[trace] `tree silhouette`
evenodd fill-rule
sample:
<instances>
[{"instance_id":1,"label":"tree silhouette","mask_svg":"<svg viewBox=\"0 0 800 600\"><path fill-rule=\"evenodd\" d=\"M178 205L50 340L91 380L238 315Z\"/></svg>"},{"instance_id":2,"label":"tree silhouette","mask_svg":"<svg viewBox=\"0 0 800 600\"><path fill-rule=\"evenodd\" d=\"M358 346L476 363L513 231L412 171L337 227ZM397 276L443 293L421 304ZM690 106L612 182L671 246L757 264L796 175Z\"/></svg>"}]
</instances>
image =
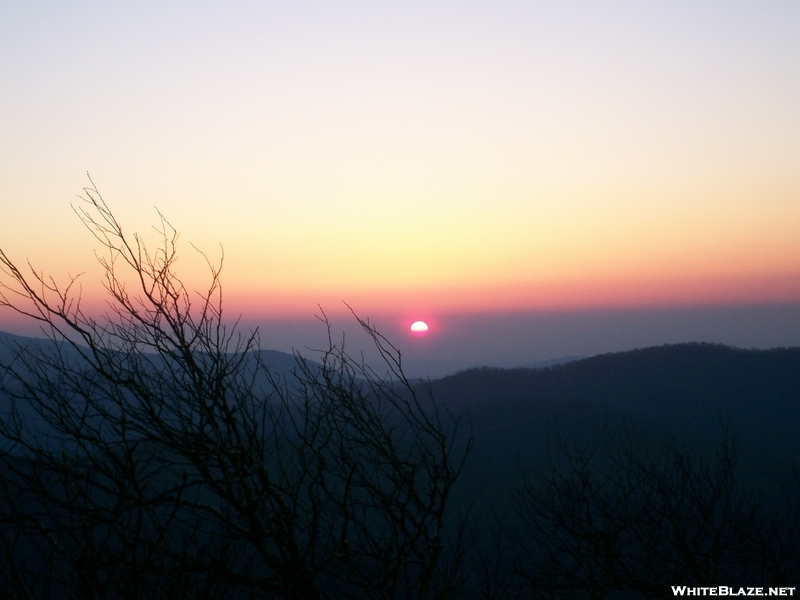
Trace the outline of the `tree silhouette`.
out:
<instances>
[{"instance_id":1,"label":"tree silhouette","mask_svg":"<svg viewBox=\"0 0 800 600\"><path fill-rule=\"evenodd\" d=\"M50 344L14 344L13 358L0 365L2 404L0 419L0 587L8 597L153 598L449 598L463 585L463 525L452 512L450 497L473 441L424 389L412 386L403 374L400 353L368 321L356 318L382 356L387 374L381 375L334 341L327 321L329 346L318 354L319 364L296 354L297 365L292 375L276 376L262 360L258 331L244 333L224 320L220 268L207 260L211 281L203 294L189 291L176 273L178 232L159 214L159 246L152 252L137 235L128 237L92 183L74 210L104 249L100 257L109 310L100 318L83 311L75 277L63 286L31 267L23 270L0 249L0 266L4 275L0 304L42 325Z\"/></svg>"},{"instance_id":2,"label":"tree silhouette","mask_svg":"<svg viewBox=\"0 0 800 600\"><path fill-rule=\"evenodd\" d=\"M605 429L593 444L583 445L561 440L542 466L526 474L514 497L515 528L508 533L508 555L513 556L500 579L520 598L672 598L671 585L706 586L791 585L800 571L800 506L796 492L778 501L766 499L739 486L736 479L738 440L727 429L711 457L681 444L673 437L658 439L649 437L625 420L616 426Z\"/></svg>"}]
</instances>

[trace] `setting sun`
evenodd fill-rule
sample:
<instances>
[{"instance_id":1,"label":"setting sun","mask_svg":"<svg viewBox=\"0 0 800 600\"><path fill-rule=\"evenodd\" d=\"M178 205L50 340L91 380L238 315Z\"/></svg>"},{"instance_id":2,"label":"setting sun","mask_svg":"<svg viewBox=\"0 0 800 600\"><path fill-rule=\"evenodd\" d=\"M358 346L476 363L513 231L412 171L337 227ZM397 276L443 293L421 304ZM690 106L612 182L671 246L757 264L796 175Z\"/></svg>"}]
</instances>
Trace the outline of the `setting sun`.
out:
<instances>
[{"instance_id":1,"label":"setting sun","mask_svg":"<svg viewBox=\"0 0 800 600\"><path fill-rule=\"evenodd\" d=\"M425 335L428 333L429 327L424 321L418 320L413 323L410 327L411 332L415 335L422 336L420 335Z\"/></svg>"}]
</instances>

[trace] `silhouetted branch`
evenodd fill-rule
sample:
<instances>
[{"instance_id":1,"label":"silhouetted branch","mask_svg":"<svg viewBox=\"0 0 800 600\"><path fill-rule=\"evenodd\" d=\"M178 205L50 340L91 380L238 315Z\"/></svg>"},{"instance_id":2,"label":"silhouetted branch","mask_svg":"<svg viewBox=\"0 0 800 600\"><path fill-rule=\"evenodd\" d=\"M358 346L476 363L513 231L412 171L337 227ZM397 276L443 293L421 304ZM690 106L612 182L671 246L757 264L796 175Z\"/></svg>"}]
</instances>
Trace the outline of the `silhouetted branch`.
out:
<instances>
[{"instance_id":1,"label":"silhouetted branch","mask_svg":"<svg viewBox=\"0 0 800 600\"><path fill-rule=\"evenodd\" d=\"M464 444L457 419L443 415L432 397L420 398L402 372L400 353L368 321L355 317L393 374L383 379L332 341L326 317L330 344L320 355L321 367L298 354L294 375L280 378L263 363L257 331L244 334L224 322L220 270L206 258L211 280L203 293L191 293L175 273L178 233L159 212L159 246L151 253L138 235L127 236L93 185L73 208L105 252L99 256L110 309L100 320L82 312L74 278L63 288L33 269L28 277L0 250L0 266L5 276L0 303L47 326L51 344L16 345L12 362L0 366L5 403L0 420L0 460L3 586L20 596L46 597L195 598L450 597L460 583L460 536L447 512L451 493L472 444L468 433Z\"/></svg>"}]
</instances>

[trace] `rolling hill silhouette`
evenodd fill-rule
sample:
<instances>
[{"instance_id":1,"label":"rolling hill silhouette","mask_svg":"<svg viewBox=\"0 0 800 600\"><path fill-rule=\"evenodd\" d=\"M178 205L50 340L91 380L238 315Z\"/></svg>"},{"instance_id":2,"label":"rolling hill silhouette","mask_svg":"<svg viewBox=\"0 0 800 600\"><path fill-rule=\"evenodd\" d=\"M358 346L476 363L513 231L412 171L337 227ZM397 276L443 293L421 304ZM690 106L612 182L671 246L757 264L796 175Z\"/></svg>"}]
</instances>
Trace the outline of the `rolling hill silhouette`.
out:
<instances>
[{"instance_id":1,"label":"rolling hill silhouette","mask_svg":"<svg viewBox=\"0 0 800 600\"><path fill-rule=\"evenodd\" d=\"M794 464L800 463L800 447L796 440L800 425L800 347L765 350L744 350L715 344L687 343L601 355L556 366L534 369L512 369L482 368L469 370L431 382L435 398L456 413L468 414L474 429L475 447L466 478L498 497L518 477L517 463L523 468L537 463L556 437L568 438L578 443L590 443L606 424L626 418L653 435L673 434L703 450L722 437L723 425L739 436L742 477L758 486L780 486L779 478Z\"/></svg>"},{"instance_id":2,"label":"rolling hill silhouette","mask_svg":"<svg viewBox=\"0 0 800 600\"><path fill-rule=\"evenodd\" d=\"M441 410L448 411L472 430L474 445L453 493L456 520L467 513L476 529L475 546L482 552L491 550L493 533L515 527L515 514L508 505L524 474L548 468L542 461L561 439L585 448L624 419L656 444L667 434L690 446L692 457L713 457L726 428L739 436L740 459L737 478L748 490L755 487L767 497L783 490L800 458L800 446L795 442L800 425L800 348L742 350L721 345L693 343L655 347L604 355L538 368L476 368L415 385L428 386ZM25 372L25 362L16 360L19 349L25 346L44 355L56 352L68 357L68 370L81 381L91 379L92 371L82 371L79 352L67 345L57 345L48 340L27 338L0 333L0 365L13 363L18 372ZM172 454L148 453L146 442L139 450L150 467L158 467L162 477L157 484L166 486L181 481ZM274 379L290 378L297 359L291 354L265 350L259 356ZM51 440L50 432L31 421L36 415L20 410L14 418L32 428L35 439ZM453 437L458 442L447 451L457 456L467 440ZM263 375L265 407L270 397L270 377ZM9 414L9 405L0 391L0 415ZM402 420L389 424L389 429L407 426ZM111 351L113 360L124 360L124 356ZM102 496L92 496L93 502L102 503ZM12 484L14 477L1 473ZM263 396L255 396L259 407ZM496 530L497 522L507 529Z\"/></svg>"},{"instance_id":3,"label":"rolling hill silhouette","mask_svg":"<svg viewBox=\"0 0 800 600\"><path fill-rule=\"evenodd\" d=\"M704 448L720 437L723 423L737 434L740 440L743 472L760 485L793 464L800 463L800 447L795 440L800 427L800 347L765 350L744 350L716 344L686 343L605 354L540 368L474 368L429 382L435 399L455 414L469 420L474 431L475 445L464 478L465 495L471 496L479 487L497 499L516 480L519 466L535 464L557 437L567 437L579 443L588 443L608 423L624 417L656 435L672 433ZM0 360L7 365L14 357L16 344L29 344L46 351L54 346L50 340L17 336L0 332ZM292 354L262 349L261 360L279 377L290 375L296 363Z\"/></svg>"}]
</instances>

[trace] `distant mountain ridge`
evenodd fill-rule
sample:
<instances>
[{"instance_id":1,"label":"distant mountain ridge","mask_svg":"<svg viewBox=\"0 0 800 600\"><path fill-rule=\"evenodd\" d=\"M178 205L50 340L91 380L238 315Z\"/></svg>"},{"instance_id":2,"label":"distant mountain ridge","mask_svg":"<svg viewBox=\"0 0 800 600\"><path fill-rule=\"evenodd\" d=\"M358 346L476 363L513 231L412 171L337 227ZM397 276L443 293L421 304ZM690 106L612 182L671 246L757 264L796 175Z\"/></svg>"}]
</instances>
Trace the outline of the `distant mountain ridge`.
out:
<instances>
[{"instance_id":1,"label":"distant mountain ridge","mask_svg":"<svg viewBox=\"0 0 800 600\"><path fill-rule=\"evenodd\" d=\"M777 348L768 350L746 350L718 344L687 343L658 346L573 360L569 356L550 366L510 368L483 367L468 369L430 382L435 399L456 413L470 414L478 429L490 427L510 440L527 438L521 431L525 423L543 435L546 422L557 420L567 429L578 423L590 424L610 415L623 415L667 429L697 435L716 427L723 418L739 432L744 442L750 441L766 451L773 451L781 455L800 454L800 447L795 440L800 427L800 347ZM53 342L45 338L28 338L0 332L0 361L7 363L14 358L13 346L19 344L46 347ZM261 350L261 358L275 375L289 375L297 364L293 354L271 350Z\"/></svg>"},{"instance_id":2,"label":"distant mountain ridge","mask_svg":"<svg viewBox=\"0 0 800 600\"><path fill-rule=\"evenodd\" d=\"M46 349L55 342L47 338L39 338L20 336L0 331L0 362L9 363L14 357L14 346L19 345L25 346L28 345ZM274 350L260 350L260 358L269 369L275 373L281 375L291 373L297 363L295 356L293 354ZM313 360L309 360L309 363L316 364Z\"/></svg>"},{"instance_id":3,"label":"distant mountain ridge","mask_svg":"<svg viewBox=\"0 0 800 600\"><path fill-rule=\"evenodd\" d=\"M518 475L516 465L532 465L557 437L567 436L580 443L591 441L604 424L625 417L657 435L673 433L692 442L709 443L718 438L724 423L740 436L743 466L749 474L769 478L771 473L785 473L787 465L800 464L800 444L796 443L800 426L800 347L765 350L745 350L717 344L688 343L659 346L595 356L537 368L473 368L419 385L430 385L436 401L474 431L475 446L464 474L464 494L470 499L478 489L508 489ZM297 364L293 354L263 349L261 358L275 376L289 375ZM14 344L52 345L47 339L21 337L0 332L0 362L7 364L14 358Z\"/></svg>"},{"instance_id":4,"label":"distant mountain ridge","mask_svg":"<svg viewBox=\"0 0 800 600\"><path fill-rule=\"evenodd\" d=\"M448 396L458 389L462 397L472 400L491 397L504 398L515 396L561 397L565 399L592 398L592 402L635 411L642 407L642 394L655 401L683 399L687 408L692 408L691 399L710 401L716 407L731 406L720 401L723 394L736 401L752 391L756 385L767 399L800 391L800 347L780 348L765 350L745 350L719 344L688 343L666 345L599 355L544 367L523 367L508 369L485 367L470 369L435 381L435 388Z\"/></svg>"},{"instance_id":5,"label":"distant mountain ridge","mask_svg":"<svg viewBox=\"0 0 800 600\"><path fill-rule=\"evenodd\" d=\"M436 398L452 408L476 408L483 404L515 400L567 406L577 403L637 415L694 418L723 411L751 414L755 418L779 408L788 410L788 414L800 409L800 347L777 348L767 350L741 349L719 344L701 343L667 344L666 345L598 355L589 358L565 357L514 368L488 367L469 368L431 381ZM14 357L13 346L20 344L46 347L53 342L46 338L23 337L0 331L0 360L7 362ZM268 367L278 373L290 373L297 363L294 354L273 350L260 350L260 357Z\"/></svg>"},{"instance_id":6,"label":"distant mountain ridge","mask_svg":"<svg viewBox=\"0 0 800 600\"><path fill-rule=\"evenodd\" d=\"M533 369L476 368L431 382L434 397L456 414L468 414L475 432L475 455L481 456L472 477L501 487L514 479L516 471L510 467L503 473L497 466L535 462L537 453L544 452L555 436L566 436L578 441L592 439L605 423L624 417L656 434L672 433L702 445L720 437L723 425L729 427L740 437L743 466L751 474L768 475L800 462L800 444L796 443L800 424L800 347L765 350L744 350L716 344L686 343L604 354L555 366Z\"/></svg>"}]
</instances>

